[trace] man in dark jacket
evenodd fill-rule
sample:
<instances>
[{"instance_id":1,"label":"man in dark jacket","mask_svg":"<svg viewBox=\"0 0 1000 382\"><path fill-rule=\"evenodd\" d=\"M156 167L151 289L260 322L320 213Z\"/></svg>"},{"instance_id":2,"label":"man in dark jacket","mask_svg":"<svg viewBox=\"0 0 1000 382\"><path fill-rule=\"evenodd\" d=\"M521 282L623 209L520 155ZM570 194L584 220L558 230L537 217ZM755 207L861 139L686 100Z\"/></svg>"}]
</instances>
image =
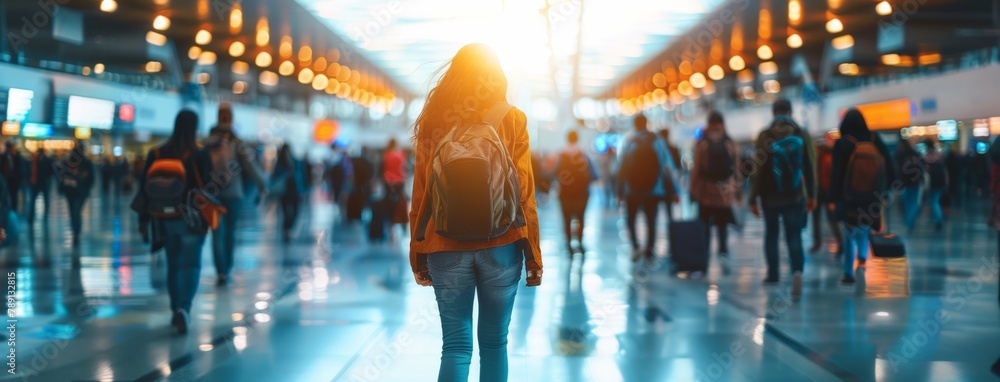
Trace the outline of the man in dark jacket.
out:
<instances>
[{"instance_id":1,"label":"man in dark jacket","mask_svg":"<svg viewBox=\"0 0 1000 382\"><path fill-rule=\"evenodd\" d=\"M0 170L7 184L10 200L11 210L18 211L20 191L23 185L22 181L23 177L22 170L24 160L18 152L16 146L12 140L5 141L5 150L2 156L0 156Z\"/></svg>"},{"instance_id":2,"label":"man in dark jacket","mask_svg":"<svg viewBox=\"0 0 1000 382\"><path fill-rule=\"evenodd\" d=\"M777 284L779 277L778 239L779 235L779 220L783 222L786 242L788 246L793 276L791 293L793 298L801 297L802 275L804 261L802 231L806 221L806 212L814 209L816 204L815 152L809 134L799 127L791 117L791 103L786 100L779 100L773 106L774 120L768 128L761 132L755 143L756 149L753 161L755 169L750 176L749 206L754 216L762 216L758 201L762 204L765 223L765 235L764 246L768 268L765 284Z\"/></svg>"},{"instance_id":3,"label":"man in dark jacket","mask_svg":"<svg viewBox=\"0 0 1000 382\"><path fill-rule=\"evenodd\" d=\"M618 193L620 201L624 201L626 208L626 215L630 241L633 249L632 261L637 262L641 257L649 261L654 257L656 221L658 202L669 195L676 195L676 184L673 177L676 167L663 140L648 130L648 119L640 113L634 120L635 129L623 137L619 154ZM645 248L641 249L636 233L638 214L640 210L644 216L647 229Z\"/></svg>"},{"instance_id":4,"label":"man in dark jacket","mask_svg":"<svg viewBox=\"0 0 1000 382\"><path fill-rule=\"evenodd\" d=\"M35 214L35 201L40 193L42 195L45 213L44 218L47 220L50 214L49 193L51 186L51 180L53 173L53 160L47 154L44 148L39 148L32 156L29 171L29 175L30 195L27 204L28 209L27 214L29 225L34 222Z\"/></svg>"}]
</instances>

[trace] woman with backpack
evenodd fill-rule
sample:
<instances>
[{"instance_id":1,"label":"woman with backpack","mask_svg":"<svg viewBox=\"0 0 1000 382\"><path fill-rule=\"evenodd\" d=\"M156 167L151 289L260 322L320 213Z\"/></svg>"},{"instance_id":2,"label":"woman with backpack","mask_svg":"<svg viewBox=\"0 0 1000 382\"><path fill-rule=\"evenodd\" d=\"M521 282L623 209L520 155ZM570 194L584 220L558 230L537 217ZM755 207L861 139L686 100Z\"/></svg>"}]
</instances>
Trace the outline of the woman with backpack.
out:
<instances>
[{"instance_id":1,"label":"woman with backpack","mask_svg":"<svg viewBox=\"0 0 1000 382\"><path fill-rule=\"evenodd\" d=\"M854 272L856 258L859 267L863 266L868 258L869 244L869 235L875 226L882 218L886 201L882 199L888 186L894 180L894 172L889 151L879 137L870 131L864 118L859 110L852 108L845 115L840 127L841 138L837 140L833 148L829 198L838 219L843 225L844 242L842 246L844 273L840 283L851 285L855 284Z\"/></svg>"},{"instance_id":2,"label":"woman with backpack","mask_svg":"<svg viewBox=\"0 0 1000 382\"><path fill-rule=\"evenodd\" d=\"M139 180L139 191L132 203L132 208L139 213L139 232L144 236L151 234L152 252L165 248L167 261L167 283L171 310L173 314L171 323L181 335L188 331L190 311L200 281L202 249L208 230L192 228L184 214L185 209L192 210L187 205L189 195L211 171L211 161L207 153L199 149L196 140L198 117L193 111L183 110L176 116L173 133L166 142L148 153L144 170Z\"/></svg>"},{"instance_id":3,"label":"woman with backpack","mask_svg":"<svg viewBox=\"0 0 1000 382\"><path fill-rule=\"evenodd\" d=\"M303 170L300 162L294 157L288 144L283 144L279 149L277 156L277 161L271 177L271 188L268 192L278 199L282 214L282 241L288 243L291 238L291 233L296 221L301 203L303 194L306 190Z\"/></svg>"},{"instance_id":4,"label":"woman with backpack","mask_svg":"<svg viewBox=\"0 0 1000 382\"><path fill-rule=\"evenodd\" d=\"M507 335L515 296L523 267L527 270L527 286L541 285L542 261L526 114L506 103L507 81L495 52L485 44L470 44L460 49L434 88L429 92L426 103L414 126L416 157L412 195L410 261L416 282L423 286L433 286L438 303L444 337L438 381L467 381L473 348L473 306L475 298L479 300L480 381L506 381L508 376ZM459 160L441 161L446 157Z\"/></svg>"},{"instance_id":5,"label":"woman with backpack","mask_svg":"<svg viewBox=\"0 0 1000 382\"><path fill-rule=\"evenodd\" d=\"M904 221L911 234L915 228L915 223L921 208L921 193L926 171L926 165L923 159L913 146L908 140L902 139L896 151L894 160L896 164L899 177L900 184L903 188L900 200L904 217Z\"/></svg>"},{"instance_id":6,"label":"woman with backpack","mask_svg":"<svg viewBox=\"0 0 1000 382\"><path fill-rule=\"evenodd\" d=\"M735 169L740 168L737 162L738 154L736 145L729 137L726 131L723 116L717 112L712 112L709 117L701 139L696 143L694 151L694 165L691 174L690 194L699 204L699 218L705 225L706 232L705 239L710 241L711 226L716 226L718 234L718 250L720 256L728 256L727 236L727 225L736 223L731 204L741 191L737 182Z\"/></svg>"},{"instance_id":7,"label":"woman with backpack","mask_svg":"<svg viewBox=\"0 0 1000 382\"><path fill-rule=\"evenodd\" d=\"M66 198L71 222L72 238L72 244L74 248L79 246L82 227L82 212L84 205L89 197L95 178L94 164L87 156L85 149L86 145L85 141L77 140L68 157L58 164L61 171L59 175L59 191Z\"/></svg>"},{"instance_id":8,"label":"woman with backpack","mask_svg":"<svg viewBox=\"0 0 1000 382\"><path fill-rule=\"evenodd\" d=\"M935 141L931 139L927 139L923 142L926 148L926 152L923 159L926 164L928 180L927 189L927 201L930 209L931 219L936 231L942 231L944 217L941 202L943 194L948 188L949 179L944 159L940 152L940 145Z\"/></svg>"}]
</instances>

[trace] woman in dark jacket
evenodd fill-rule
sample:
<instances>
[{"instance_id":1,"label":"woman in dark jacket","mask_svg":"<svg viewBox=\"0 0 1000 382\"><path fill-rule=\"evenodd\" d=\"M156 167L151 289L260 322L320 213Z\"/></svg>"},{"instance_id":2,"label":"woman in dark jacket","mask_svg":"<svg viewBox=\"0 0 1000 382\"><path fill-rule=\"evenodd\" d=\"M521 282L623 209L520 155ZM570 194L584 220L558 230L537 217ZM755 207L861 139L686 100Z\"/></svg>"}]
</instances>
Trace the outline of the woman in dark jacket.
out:
<instances>
[{"instance_id":1,"label":"woman in dark jacket","mask_svg":"<svg viewBox=\"0 0 1000 382\"><path fill-rule=\"evenodd\" d=\"M895 178L892 159L887 148L878 136L870 132L863 116L858 110L852 108L845 115L840 128L841 137L834 145L833 151L829 201L835 205L837 218L844 226L844 239L843 248L844 274L840 282L853 285L855 256L859 266L863 266L868 256L868 236L871 230L881 222L886 201L882 195ZM863 142L871 142L883 158L886 184L874 185L874 191L869 201L861 202L845 194L845 186L853 180L847 179L849 162L858 145Z\"/></svg>"},{"instance_id":2,"label":"woman in dark jacket","mask_svg":"<svg viewBox=\"0 0 1000 382\"><path fill-rule=\"evenodd\" d=\"M302 196L306 189L303 170L299 161L293 157L289 144L285 144L280 147L277 157L277 162L271 179L272 185L271 193L279 199L283 218L283 232L282 238L285 243L290 242L291 232L294 227L302 200Z\"/></svg>"},{"instance_id":3,"label":"woman in dark jacket","mask_svg":"<svg viewBox=\"0 0 1000 382\"><path fill-rule=\"evenodd\" d=\"M95 178L93 162L87 157L85 149L86 143L79 139L67 158L60 162L58 172L60 192L64 195L67 201L70 216L72 233L72 247L78 247L80 243L80 236L82 229L82 209L90 194Z\"/></svg>"},{"instance_id":4,"label":"woman in dark jacket","mask_svg":"<svg viewBox=\"0 0 1000 382\"><path fill-rule=\"evenodd\" d=\"M145 167L139 179L139 192L131 206L139 213L139 231L145 237L148 228L152 234L152 253L165 247L167 260L167 283L171 309L173 313L171 324L182 334L187 333L191 306L199 284L202 250L207 232L197 231L190 226L181 213L165 215L152 216L146 194L147 174L157 159L180 159L184 165L185 185L185 195L198 186L211 170L211 162L206 153L198 148L196 141L196 135L198 127L198 116L193 111L183 110L177 115L173 133L166 143L150 151L145 162ZM181 211L185 208L182 201L174 210Z\"/></svg>"}]
</instances>

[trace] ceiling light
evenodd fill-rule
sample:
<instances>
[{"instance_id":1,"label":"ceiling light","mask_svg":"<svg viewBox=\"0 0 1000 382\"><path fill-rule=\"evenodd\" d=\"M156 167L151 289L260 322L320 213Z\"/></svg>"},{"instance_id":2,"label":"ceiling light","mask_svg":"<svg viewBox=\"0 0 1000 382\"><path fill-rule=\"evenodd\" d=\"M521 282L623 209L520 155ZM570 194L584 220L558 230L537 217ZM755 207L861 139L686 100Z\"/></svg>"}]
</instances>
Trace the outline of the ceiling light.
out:
<instances>
[{"instance_id":1,"label":"ceiling light","mask_svg":"<svg viewBox=\"0 0 1000 382\"><path fill-rule=\"evenodd\" d=\"M202 49L198 46L193 46L188 50L188 55L189 59L194 60L195 60L199 57L202 52Z\"/></svg>"},{"instance_id":2,"label":"ceiling light","mask_svg":"<svg viewBox=\"0 0 1000 382\"><path fill-rule=\"evenodd\" d=\"M900 64L901 60L900 56L897 54L886 54L881 56L881 60L884 65L894 66Z\"/></svg>"},{"instance_id":3,"label":"ceiling light","mask_svg":"<svg viewBox=\"0 0 1000 382\"><path fill-rule=\"evenodd\" d=\"M237 33L241 30L243 22L243 15L241 9L238 7L234 7L231 12L229 20L230 30L233 33Z\"/></svg>"},{"instance_id":4,"label":"ceiling light","mask_svg":"<svg viewBox=\"0 0 1000 382\"><path fill-rule=\"evenodd\" d=\"M249 72L249 64L243 61L234 61L231 68L232 72L237 74L244 75Z\"/></svg>"},{"instance_id":5,"label":"ceiling light","mask_svg":"<svg viewBox=\"0 0 1000 382\"><path fill-rule=\"evenodd\" d=\"M694 88L699 89L704 88L707 82L705 76L701 73L694 73L689 79L689 81Z\"/></svg>"},{"instance_id":6,"label":"ceiling light","mask_svg":"<svg viewBox=\"0 0 1000 382\"><path fill-rule=\"evenodd\" d=\"M286 59L292 56L293 52L292 39L290 36L285 36L281 38L281 42L279 48L279 54L281 58Z\"/></svg>"},{"instance_id":7,"label":"ceiling light","mask_svg":"<svg viewBox=\"0 0 1000 382\"><path fill-rule=\"evenodd\" d=\"M289 76L293 74L295 70L295 66L292 62L288 61L284 61L279 65L278 72L283 76Z\"/></svg>"},{"instance_id":8,"label":"ceiling light","mask_svg":"<svg viewBox=\"0 0 1000 382\"><path fill-rule=\"evenodd\" d=\"M842 22L837 18L833 18L826 23L826 30L830 33L838 33L842 32L844 27Z\"/></svg>"},{"instance_id":9,"label":"ceiling light","mask_svg":"<svg viewBox=\"0 0 1000 382\"><path fill-rule=\"evenodd\" d=\"M81 71L82 75L87 76L91 74L92 69L88 66L84 66Z\"/></svg>"},{"instance_id":10,"label":"ceiling light","mask_svg":"<svg viewBox=\"0 0 1000 382\"><path fill-rule=\"evenodd\" d=\"M197 82L202 85L206 84L210 81L211 77L209 73L205 72L202 72L198 74L197 78Z\"/></svg>"},{"instance_id":11,"label":"ceiling light","mask_svg":"<svg viewBox=\"0 0 1000 382\"><path fill-rule=\"evenodd\" d=\"M230 45L229 50L229 54L233 57L240 57L245 53L246 49L245 45L239 41L235 41Z\"/></svg>"},{"instance_id":12,"label":"ceiling light","mask_svg":"<svg viewBox=\"0 0 1000 382\"><path fill-rule=\"evenodd\" d=\"M264 46L268 44L270 39L268 21L266 17L261 17L257 23L257 28L255 41L258 46Z\"/></svg>"},{"instance_id":13,"label":"ceiling light","mask_svg":"<svg viewBox=\"0 0 1000 382\"><path fill-rule=\"evenodd\" d=\"M723 79L725 75L723 68L719 65L714 65L709 68L707 72L709 78L715 81L718 81Z\"/></svg>"},{"instance_id":14,"label":"ceiling light","mask_svg":"<svg viewBox=\"0 0 1000 382\"><path fill-rule=\"evenodd\" d=\"M328 81L328 84L325 90L326 93L329 94L334 95L338 93L340 89L340 82L335 79L330 78Z\"/></svg>"},{"instance_id":15,"label":"ceiling light","mask_svg":"<svg viewBox=\"0 0 1000 382\"><path fill-rule=\"evenodd\" d=\"M105 71L105 67L103 63L98 63L94 65L94 70L93 70L95 74L101 74Z\"/></svg>"},{"instance_id":16,"label":"ceiling light","mask_svg":"<svg viewBox=\"0 0 1000 382\"><path fill-rule=\"evenodd\" d=\"M927 54L920 54L918 57L918 61L920 65L929 65L939 63L941 60L941 55L938 53L931 53Z\"/></svg>"},{"instance_id":17,"label":"ceiling light","mask_svg":"<svg viewBox=\"0 0 1000 382\"><path fill-rule=\"evenodd\" d=\"M773 52L769 46L767 45L763 45L758 48L757 52L757 56L762 60L769 60L774 57L773 56Z\"/></svg>"},{"instance_id":18,"label":"ceiling light","mask_svg":"<svg viewBox=\"0 0 1000 382\"><path fill-rule=\"evenodd\" d=\"M734 71L739 71L744 69L745 67L745 61L739 55L735 55L737 56L733 56L729 61L729 64L730 68Z\"/></svg>"},{"instance_id":19,"label":"ceiling light","mask_svg":"<svg viewBox=\"0 0 1000 382\"><path fill-rule=\"evenodd\" d=\"M157 61L150 61L146 63L145 68L146 72L151 73L157 73L161 71L162 69L162 63L161 63Z\"/></svg>"},{"instance_id":20,"label":"ceiling light","mask_svg":"<svg viewBox=\"0 0 1000 382\"><path fill-rule=\"evenodd\" d=\"M104 12L111 13L116 11L118 5L116 1L114 0L103 0L100 4L100 10Z\"/></svg>"},{"instance_id":21,"label":"ceiling light","mask_svg":"<svg viewBox=\"0 0 1000 382\"><path fill-rule=\"evenodd\" d=\"M763 83L764 90L768 93L775 94L779 92L780 92L780 83L776 80L771 79L773 80L768 80Z\"/></svg>"},{"instance_id":22,"label":"ceiling light","mask_svg":"<svg viewBox=\"0 0 1000 382\"><path fill-rule=\"evenodd\" d=\"M299 72L298 79L300 83L304 84L308 84L313 81L314 74L311 69L308 68L304 68Z\"/></svg>"},{"instance_id":23,"label":"ceiling light","mask_svg":"<svg viewBox=\"0 0 1000 382\"><path fill-rule=\"evenodd\" d=\"M327 60L323 57L318 57L314 63L313 68L315 72L319 73L325 71L327 67Z\"/></svg>"},{"instance_id":24,"label":"ceiling light","mask_svg":"<svg viewBox=\"0 0 1000 382\"><path fill-rule=\"evenodd\" d=\"M788 6L788 14L789 22L793 25L797 25L800 23L802 15L802 6L800 0L790 0Z\"/></svg>"},{"instance_id":25,"label":"ceiling light","mask_svg":"<svg viewBox=\"0 0 1000 382\"><path fill-rule=\"evenodd\" d=\"M208 51L203 51L198 59L198 65L211 65L215 64L217 60L217 56L214 52Z\"/></svg>"},{"instance_id":26,"label":"ceiling light","mask_svg":"<svg viewBox=\"0 0 1000 382\"><path fill-rule=\"evenodd\" d=\"M261 51L257 56L255 60L256 65L263 68L269 67L272 63L272 59L271 55L267 52Z\"/></svg>"},{"instance_id":27,"label":"ceiling light","mask_svg":"<svg viewBox=\"0 0 1000 382\"><path fill-rule=\"evenodd\" d=\"M893 8L891 4L887 1L882 1L876 5L876 14L883 16L888 16L893 12Z\"/></svg>"},{"instance_id":28,"label":"ceiling light","mask_svg":"<svg viewBox=\"0 0 1000 382\"><path fill-rule=\"evenodd\" d=\"M856 75L860 73L858 65L853 63L843 63L838 66L839 73L846 75Z\"/></svg>"},{"instance_id":29,"label":"ceiling light","mask_svg":"<svg viewBox=\"0 0 1000 382\"><path fill-rule=\"evenodd\" d=\"M278 84L279 78L277 74L271 71L265 71L267 70L261 72L259 78L259 82L264 85L271 86L275 86Z\"/></svg>"},{"instance_id":30,"label":"ceiling light","mask_svg":"<svg viewBox=\"0 0 1000 382\"><path fill-rule=\"evenodd\" d=\"M242 94L246 92L247 84L246 82L242 81L235 81L233 85L232 92L235 94Z\"/></svg>"},{"instance_id":31,"label":"ceiling light","mask_svg":"<svg viewBox=\"0 0 1000 382\"><path fill-rule=\"evenodd\" d=\"M747 83L753 81L754 77L754 72L749 69L745 69L747 70L740 71L737 76L737 80L742 83Z\"/></svg>"},{"instance_id":32,"label":"ceiling light","mask_svg":"<svg viewBox=\"0 0 1000 382\"><path fill-rule=\"evenodd\" d=\"M801 36L797 33L793 33L787 37L786 42L789 47L793 49L797 49L803 46L803 40Z\"/></svg>"},{"instance_id":33,"label":"ceiling light","mask_svg":"<svg viewBox=\"0 0 1000 382\"><path fill-rule=\"evenodd\" d=\"M762 62L758 67L760 74L765 75L775 75L778 71L778 66L774 61Z\"/></svg>"},{"instance_id":34,"label":"ceiling light","mask_svg":"<svg viewBox=\"0 0 1000 382\"><path fill-rule=\"evenodd\" d=\"M666 78L663 73L656 73L652 78L653 85L654 84L657 88L661 88L666 87L667 83Z\"/></svg>"},{"instance_id":35,"label":"ceiling light","mask_svg":"<svg viewBox=\"0 0 1000 382\"><path fill-rule=\"evenodd\" d=\"M685 80L681 82L678 86L678 91L681 95L688 96L692 94L693 94L694 89L690 82Z\"/></svg>"},{"instance_id":36,"label":"ceiling light","mask_svg":"<svg viewBox=\"0 0 1000 382\"><path fill-rule=\"evenodd\" d=\"M167 40L166 36L156 32L150 31L146 35L146 41L150 44L158 46L163 46L166 44Z\"/></svg>"},{"instance_id":37,"label":"ceiling light","mask_svg":"<svg viewBox=\"0 0 1000 382\"><path fill-rule=\"evenodd\" d=\"M832 40L832 45L834 49L841 50L849 48L854 46L854 40L851 34L847 34L842 36L837 37Z\"/></svg>"},{"instance_id":38,"label":"ceiling light","mask_svg":"<svg viewBox=\"0 0 1000 382\"><path fill-rule=\"evenodd\" d=\"M329 83L328 77L323 74L319 74L315 76L312 82L312 86L314 90L324 90Z\"/></svg>"},{"instance_id":39,"label":"ceiling light","mask_svg":"<svg viewBox=\"0 0 1000 382\"><path fill-rule=\"evenodd\" d=\"M739 91L741 96L745 99L751 99L753 98L755 93L754 92L753 87L748 85L748 86L741 87Z\"/></svg>"},{"instance_id":40,"label":"ceiling light","mask_svg":"<svg viewBox=\"0 0 1000 382\"><path fill-rule=\"evenodd\" d=\"M308 46L304 46L300 48L299 52L298 57L300 61L307 62L311 60L312 56L312 49Z\"/></svg>"},{"instance_id":41,"label":"ceiling light","mask_svg":"<svg viewBox=\"0 0 1000 382\"><path fill-rule=\"evenodd\" d=\"M154 18L153 24L153 28L161 31L169 29L171 22L169 18L163 15L159 15Z\"/></svg>"},{"instance_id":42,"label":"ceiling light","mask_svg":"<svg viewBox=\"0 0 1000 382\"><path fill-rule=\"evenodd\" d=\"M212 35L209 31L205 29L201 29L196 33L195 38L195 42L200 45L206 45L210 43L212 39Z\"/></svg>"}]
</instances>

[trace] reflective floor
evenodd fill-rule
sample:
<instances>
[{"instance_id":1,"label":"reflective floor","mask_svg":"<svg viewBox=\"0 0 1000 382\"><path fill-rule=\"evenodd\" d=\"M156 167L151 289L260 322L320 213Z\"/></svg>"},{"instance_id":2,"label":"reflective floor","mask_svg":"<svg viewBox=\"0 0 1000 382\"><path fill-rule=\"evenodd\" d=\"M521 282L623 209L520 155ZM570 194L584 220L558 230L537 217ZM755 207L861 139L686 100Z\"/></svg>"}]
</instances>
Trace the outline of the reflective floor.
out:
<instances>
[{"instance_id":1,"label":"reflective floor","mask_svg":"<svg viewBox=\"0 0 1000 382\"><path fill-rule=\"evenodd\" d=\"M908 259L892 261L869 260L864 286L840 287L841 263L825 250L807 256L804 296L795 303L789 295L788 276L779 286L763 287L762 222L751 217L742 232L730 235L731 257L723 263L713 257L708 276L697 279L668 277L662 259L640 267L630 263L618 214L593 197L583 243L589 252L571 258L565 253L557 202L544 203L540 210L546 273L542 288L519 288L509 336L511 381L802 381L979 381L999 378L989 370L1000 356L1000 312L997 299L997 238L983 223L982 200L954 210L944 231L935 233L928 222L907 238ZM59 381L426 381L436 379L441 335L432 289L414 285L406 258L406 238L373 246L365 243L363 226L337 225L335 209L318 195L301 219L296 239L286 246L278 239L273 208L251 206L239 231L235 282L224 288L215 287L210 248L205 247L201 285L192 314L192 333L180 337L169 327L163 255L151 256L134 230L135 218L122 198L96 197L85 210L85 238L79 250L71 250L65 203L53 198L51 218L36 222L33 236L22 232L20 245L2 250L3 273L16 275L14 299L16 374L4 373L0 380ZM472 381L478 377L478 359L473 359ZM657 251L663 257L667 246L662 242ZM667 237L662 223L658 236Z\"/></svg>"}]
</instances>

